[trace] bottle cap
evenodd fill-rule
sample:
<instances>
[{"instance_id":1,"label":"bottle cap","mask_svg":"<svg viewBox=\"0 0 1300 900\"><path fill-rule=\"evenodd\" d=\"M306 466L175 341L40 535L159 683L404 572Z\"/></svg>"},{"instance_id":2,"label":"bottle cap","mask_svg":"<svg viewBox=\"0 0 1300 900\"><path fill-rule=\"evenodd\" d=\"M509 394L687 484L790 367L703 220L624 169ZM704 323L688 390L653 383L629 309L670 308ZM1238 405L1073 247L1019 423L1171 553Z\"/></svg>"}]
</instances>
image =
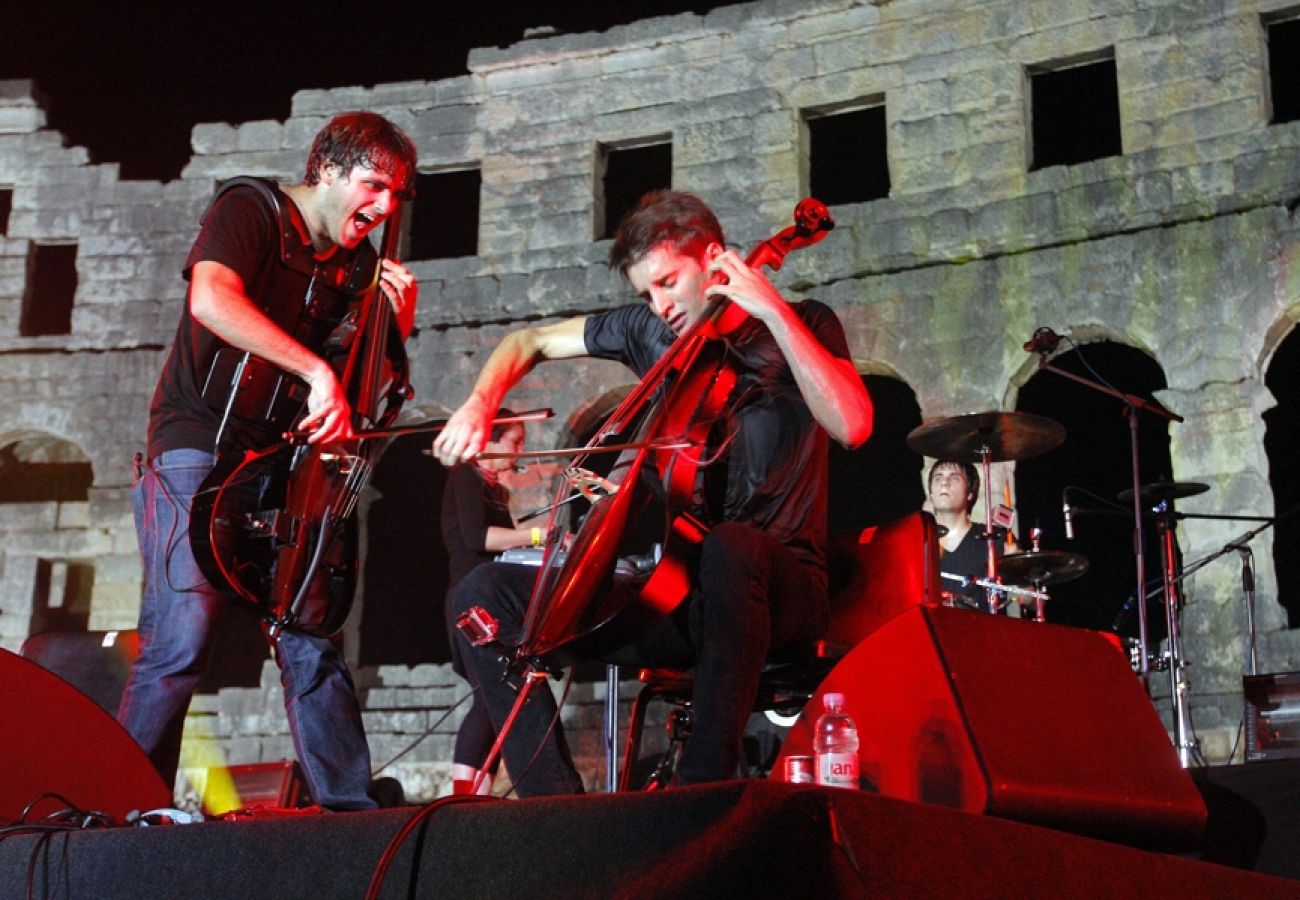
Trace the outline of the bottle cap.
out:
<instances>
[{"instance_id":1,"label":"bottle cap","mask_svg":"<svg viewBox=\"0 0 1300 900\"><path fill-rule=\"evenodd\" d=\"M829 692L823 695L823 704L824 708L842 708L844 704L844 694L837 692Z\"/></svg>"}]
</instances>

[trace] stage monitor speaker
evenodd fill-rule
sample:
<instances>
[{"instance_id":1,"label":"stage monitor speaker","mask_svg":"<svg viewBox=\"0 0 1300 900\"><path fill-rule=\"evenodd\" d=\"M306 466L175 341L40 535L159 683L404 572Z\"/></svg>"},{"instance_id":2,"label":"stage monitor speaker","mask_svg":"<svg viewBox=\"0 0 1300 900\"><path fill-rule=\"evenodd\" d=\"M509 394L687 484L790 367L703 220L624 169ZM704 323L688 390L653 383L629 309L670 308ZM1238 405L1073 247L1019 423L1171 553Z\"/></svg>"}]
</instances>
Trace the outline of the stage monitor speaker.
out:
<instances>
[{"instance_id":1,"label":"stage monitor speaker","mask_svg":"<svg viewBox=\"0 0 1300 900\"><path fill-rule=\"evenodd\" d=\"M1154 849L1183 850L1196 847L1206 822L1206 808L1189 774L1182 769L1169 736L1127 660L1101 633L942 607L917 607L900 614L857 645L829 674L790 731L773 771L778 778L786 756L811 753L812 726L827 692L842 692L859 729L861 777L865 788L887 796L993 815Z\"/></svg>"},{"instance_id":2,"label":"stage monitor speaker","mask_svg":"<svg viewBox=\"0 0 1300 900\"><path fill-rule=\"evenodd\" d=\"M0 649L0 823L16 822L25 808L44 793L55 793L81 810L102 812L121 822L130 811L172 806L172 794L141 749L112 716L80 691L36 663ZM29 822L65 806L62 800L50 798L37 803L28 817Z\"/></svg>"}]
</instances>

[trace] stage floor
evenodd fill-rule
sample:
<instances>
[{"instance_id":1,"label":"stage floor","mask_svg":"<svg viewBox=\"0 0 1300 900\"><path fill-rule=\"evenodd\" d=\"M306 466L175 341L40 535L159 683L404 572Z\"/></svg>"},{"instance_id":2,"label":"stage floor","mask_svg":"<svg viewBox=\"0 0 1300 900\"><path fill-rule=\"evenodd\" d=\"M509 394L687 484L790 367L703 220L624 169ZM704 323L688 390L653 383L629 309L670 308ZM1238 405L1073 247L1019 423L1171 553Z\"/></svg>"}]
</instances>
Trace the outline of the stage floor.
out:
<instances>
[{"instance_id":1,"label":"stage floor","mask_svg":"<svg viewBox=\"0 0 1300 900\"><path fill-rule=\"evenodd\" d=\"M530 898L839 897L1246 897L1300 897L1300 882L1169 855L1158 854L1006 820L853 792L754 780L650 793L509 801L484 799L438 806L401 845L379 896ZM145 828L120 828L7 838L0 843L0 896L139 898L271 897L362 898L386 846L420 811L409 807L374 812L223 821Z\"/></svg>"}]
</instances>

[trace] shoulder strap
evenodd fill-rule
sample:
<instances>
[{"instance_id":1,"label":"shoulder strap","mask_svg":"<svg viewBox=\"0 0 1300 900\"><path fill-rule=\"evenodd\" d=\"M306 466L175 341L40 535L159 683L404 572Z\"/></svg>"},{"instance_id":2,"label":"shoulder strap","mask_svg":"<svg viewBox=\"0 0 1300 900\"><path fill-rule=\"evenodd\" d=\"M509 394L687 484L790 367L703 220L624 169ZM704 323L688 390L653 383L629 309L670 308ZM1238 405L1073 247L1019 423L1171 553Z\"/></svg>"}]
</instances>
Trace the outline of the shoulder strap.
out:
<instances>
[{"instance_id":1,"label":"shoulder strap","mask_svg":"<svg viewBox=\"0 0 1300 900\"><path fill-rule=\"evenodd\" d=\"M322 266L313 256L310 246L303 243L298 223L302 219L295 204L285 198L277 183L269 179L250 176L238 176L225 180L219 184L200 221L205 222L219 199L229 191L241 187L252 189L274 213L277 222L280 241L279 259L284 266L307 276L324 277L329 284L342 293L356 295L369 286L377 261L377 255L369 241L365 241L353 251L336 255Z\"/></svg>"}]
</instances>

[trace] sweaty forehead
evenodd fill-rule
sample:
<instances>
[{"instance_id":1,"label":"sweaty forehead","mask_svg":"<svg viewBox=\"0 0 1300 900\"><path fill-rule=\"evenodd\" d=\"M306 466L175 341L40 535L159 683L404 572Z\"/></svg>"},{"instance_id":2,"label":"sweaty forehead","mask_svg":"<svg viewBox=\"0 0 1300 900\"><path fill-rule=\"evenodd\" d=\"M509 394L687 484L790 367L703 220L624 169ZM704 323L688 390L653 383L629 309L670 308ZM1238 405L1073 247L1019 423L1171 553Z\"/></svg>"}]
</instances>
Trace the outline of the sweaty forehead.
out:
<instances>
[{"instance_id":1,"label":"sweaty forehead","mask_svg":"<svg viewBox=\"0 0 1300 900\"><path fill-rule=\"evenodd\" d=\"M409 177L405 164L390 154L380 153L355 164L350 174L354 179L363 177L378 178L394 189L401 189L405 187Z\"/></svg>"}]
</instances>

